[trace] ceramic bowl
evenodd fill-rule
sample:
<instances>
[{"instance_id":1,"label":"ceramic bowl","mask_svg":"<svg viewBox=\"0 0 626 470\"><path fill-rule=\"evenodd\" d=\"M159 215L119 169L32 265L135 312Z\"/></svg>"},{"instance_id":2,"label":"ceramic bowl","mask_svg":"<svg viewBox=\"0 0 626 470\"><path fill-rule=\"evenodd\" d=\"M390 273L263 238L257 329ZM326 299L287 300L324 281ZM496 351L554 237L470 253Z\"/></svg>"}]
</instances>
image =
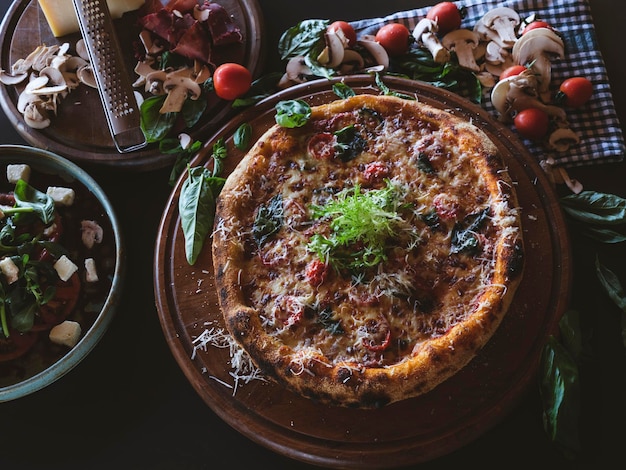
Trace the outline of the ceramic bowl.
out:
<instances>
[{"instance_id":1,"label":"ceramic bowl","mask_svg":"<svg viewBox=\"0 0 626 470\"><path fill-rule=\"evenodd\" d=\"M44 329L38 332L35 344L28 352L18 358L0 362L0 402L12 400L34 393L60 379L82 361L93 349L101 339L110 325L120 299L125 269L125 252L119 225L115 212L107 197L94 179L76 164L51 152L26 146L0 145L0 186L2 193L13 188L8 181L6 167L10 164L27 164L32 171L28 183L39 191L46 192L48 186L71 188L75 190L75 202L65 210L68 217L63 218L63 238L61 243L76 256L80 283L80 295L68 318L80 324L81 333L78 341L74 346L54 343L49 340L49 331ZM81 228L82 220L95 220L103 229L102 241L89 249L82 241ZM85 266L77 260L91 257L96 261L98 282L87 282Z\"/></svg>"}]
</instances>

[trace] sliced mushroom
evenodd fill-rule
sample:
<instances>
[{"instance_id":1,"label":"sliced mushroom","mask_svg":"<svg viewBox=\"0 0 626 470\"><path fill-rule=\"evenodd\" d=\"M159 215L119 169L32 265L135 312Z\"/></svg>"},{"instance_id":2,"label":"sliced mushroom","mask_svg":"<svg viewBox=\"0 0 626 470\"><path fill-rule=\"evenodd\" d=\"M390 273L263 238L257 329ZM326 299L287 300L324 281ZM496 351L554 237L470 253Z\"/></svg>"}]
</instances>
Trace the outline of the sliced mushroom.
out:
<instances>
[{"instance_id":1,"label":"sliced mushroom","mask_svg":"<svg viewBox=\"0 0 626 470\"><path fill-rule=\"evenodd\" d=\"M306 63L304 56L297 56L290 59L287 64L286 69L286 73L287 79L296 83L301 83L305 81L313 75L311 70Z\"/></svg>"},{"instance_id":2,"label":"sliced mushroom","mask_svg":"<svg viewBox=\"0 0 626 470\"><path fill-rule=\"evenodd\" d=\"M481 40L486 41L495 41L501 47L511 49L517 40L516 29L520 22L519 14L513 9L506 7L498 7L489 11L478 21L474 27L474 31L478 34Z\"/></svg>"},{"instance_id":3,"label":"sliced mushroom","mask_svg":"<svg viewBox=\"0 0 626 470\"><path fill-rule=\"evenodd\" d=\"M538 76L539 93L546 101L549 100L549 87L551 80L552 60L564 59L564 44L560 37L553 31L547 28L537 28L529 31L518 40L512 50L512 56L515 63L523 65L532 64L532 68Z\"/></svg>"},{"instance_id":4,"label":"sliced mushroom","mask_svg":"<svg viewBox=\"0 0 626 470\"><path fill-rule=\"evenodd\" d=\"M371 71L371 66L376 67L377 71L384 71L388 69L390 61L388 53L381 44L376 41L373 36L366 35L356 42L357 44L365 49L365 50L371 57L374 63L370 66L365 59L366 70Z\"/></svg>"},{"instance_id":5,"label":"sliced mushroom","mask_svg":"<svg viewBox=\"0 0 626 470\"><path fill-rule=\"evenodd\" d=\"M201 89L199 84L195 82L191 68L182 68L168 74L163 84L163 88L167 96L159 112L163 114L174 112L180 112L184 103L187 99L196 100L201 96Z\"/></svg>"},{"instance_id":6,"label":"sliced mushroom","mask_svg":"<svg viewBox=\"0 0 626 470\"><path fill-rule=\"evenodd\" d=\"M579 143L580 139L578 135L570 128L558 128L550 134L548 142L548 147L558 152L564 152L568 150L571 146Z\"/></svg>"},{"instance_id":7,"label":"sliced mushroom","mask_svg":"<svg viewBox=\"0 0 626 470\"><path fill-rule=\"evenodd\" d=\"M0 70L0 82L8 86L12 86L17 85L25 81L29 74L25 72L16 74L9 74L4 70Z\"/></svg>"},{"instance_id":8,"label":"sliced mushroom","mask_svg":"<svg viewBox=\"0 0 626 470\"><path fill-rule=\"evenodd\" d=\"M341 74L347 74L355 72L363 69L365 64L363 57L357 51L350 49L345 49L342 63L339 65L338 69Z\"/></svg>"},{"instance_id":9,"label":"sliced mushroom","mask_svg":"<svg viewBox=\"0 0 626 470\"><path fill-rule=\"evenodd\" d=\"M317 58L318 62L325 67L332 68L339 66L343 61L345 45L348 43L340 28L331 30L327 30L324 34L326 45Z\"/></svg>"},{"instance_id":10,"label":"sliced mushroom","mask_svg":"<svg viewBox=\"0 0 626 470\"><path fill-rule=\"evenodd\" d=\"M450 60L450 53L440 42L437 36L438 27L437 23L425 17L424 19L420 20L414 29L412 34L417 44L429 50L435 62L444 64Z\"/></svg>"},{"instance_id":11,"label":"sliced mushroom","mask_svg":"<svg viewBox=\"0 0 626 470\"><path fill-rule=\"evenodd\" d=\"M442 44L447 49L455 52L460 66L466 69L476 72L480 72L480 67L478 66L474 57L474 49L478 46L479 38L477 34L470 30L466 29L457 29L445 35L442 40Z\"/></svg>"}]
</instances>

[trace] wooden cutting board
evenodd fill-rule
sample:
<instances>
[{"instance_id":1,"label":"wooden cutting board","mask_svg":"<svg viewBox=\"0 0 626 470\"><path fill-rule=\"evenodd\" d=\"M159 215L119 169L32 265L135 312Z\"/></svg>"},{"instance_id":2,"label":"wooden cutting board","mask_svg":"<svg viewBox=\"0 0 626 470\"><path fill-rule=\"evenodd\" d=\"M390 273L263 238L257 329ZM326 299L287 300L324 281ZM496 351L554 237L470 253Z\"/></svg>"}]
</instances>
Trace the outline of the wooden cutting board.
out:
<instances>
[{"instance_id":1,"label":"wooden cutting board","mask_svg":"<svg viewBox=\"0 0 626 470\"><path fill-rule=\"evenodd\" d=\"M385 83L394 91L416 94L421 101L452 112L482 128L498 147L514 181L521 206L524 240L527 253L525 274L510 310L495 336L475 359L459 373L426 395L393 404L378 410L356 410L323 406L289 392L276 384L256 381L241 386L234 392L219 381L231 383L228 351L209 346L206 351L197 351L193 360L194 340L208 327L224 327L215 290L210 246L208 242L194 267L187 264L177 204L182 179L171 195L161 221L154 265L155 296L161 323L171 350L187 378L204 401L223 419L250 439L280 454L313 464L349 468L360 468L409 465L429 460L455 450L481 435L505 417L534 382L540 355L547 336L555 331L558 320L566 308L571 284L571 255L565 223L554 191L537 163L511 131L493 120L483 109L447 91L400 78L385 77ZM191 165L205 165L217 138L224 137L228 147L225 174L232 170L243 155L232 144L233 133L245 121L252 125L254 142L274 121L274 105L281 99L303 99L314 105L337 99L331 90L332 81L321 80L289 89L262 102L232 120L209 140ZM345 77L344 82L359 93L379 93L371 76Z\"/></svg>"},{"instance_id":2,"label":"wooden cutting board","mask_svg":"<svg viewBox=\"0 0 626 470\"><path fill-rule=\"evenodd\" d=\"M50 127L40 130L28 127L17 109L18 92L15 86L0 85L0 104L18 133L30 144L36 147L52 151L78 163L83 162L128 169L145 170L160 168L173 163L173 156L160 154L157 144L150 144L147 148L127 154L118 153L109 132L101 102L97 90L82 86L72 92L62 103ZM41 44L50 45L69 42L72 50L81 36L77 33L58 38L54 37L37 0L17 0L11 5L0 27L0 68L10 70L13 63L26 56ZM220 4L226 8L243 33L244 41L241 45L228 46L224 52L226 60L243 64L256 76L260 73L264 58L261 10L255 0L220 0ZM194 128L187 131L194 139L205 139L217 130L233 113L229 103L212 96L203 118ZM132 45L138 41L137 12L129 12L115 22L119 42L122 46L127 69L136 78L133 71L135 62Z\"/></svg>"}]
</instances>

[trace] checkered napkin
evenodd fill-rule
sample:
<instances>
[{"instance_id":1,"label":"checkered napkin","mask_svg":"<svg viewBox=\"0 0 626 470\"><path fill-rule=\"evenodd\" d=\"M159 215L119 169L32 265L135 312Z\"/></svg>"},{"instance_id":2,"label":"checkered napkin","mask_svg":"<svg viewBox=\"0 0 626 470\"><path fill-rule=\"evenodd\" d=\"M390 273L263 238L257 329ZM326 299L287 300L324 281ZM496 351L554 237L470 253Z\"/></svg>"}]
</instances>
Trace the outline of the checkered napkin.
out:
<instances>
[{"instance_id":1,"label":"checkered napkin","mask_svg":"<svg viewBox=\"0 0 626 470\"><path fill-rule=\"evenodd\" d=\"M586 0L513 0L504 1L482 0L463 0L456 2L459 7L465 7L466 14L461 27L471 29L486 12L496 7L506 6L517 11L522 19L534 14L536 18L555 26L566 44L566 59L553 62L552 69L552 86L557 87L566 77L583 76L588 78L594 83L594 94L590 102L582 108L574 109L566 108L569 125L580 136L580 143L562 153L552 152L544 145L524 140L531 153L540 161L552 158L559 165L567 167L622 161L626 152L624 139L613 101L606 69L598 46L590 9ZM419 20L425 17L429 7L399 12L383 18L365 19L351 23L359 35L374 34L384 24L394 22L404 23L411 32ZM489 97L490 90L486 90L482 106L496 118L498 114L491 104Z\"/></svg>"}]
</instances>

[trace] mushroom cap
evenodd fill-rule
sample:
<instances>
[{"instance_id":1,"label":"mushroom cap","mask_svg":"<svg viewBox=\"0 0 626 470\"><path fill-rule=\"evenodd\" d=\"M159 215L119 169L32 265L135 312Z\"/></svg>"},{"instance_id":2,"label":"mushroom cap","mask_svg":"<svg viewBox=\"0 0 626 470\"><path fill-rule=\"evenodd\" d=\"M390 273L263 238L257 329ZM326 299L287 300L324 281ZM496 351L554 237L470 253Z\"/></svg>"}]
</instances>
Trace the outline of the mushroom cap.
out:
<instances>
[{"instance_id":1,"label":"mushroom cap","mask_svg":"<svg viewBox=\"0 0 626 470\"><path fill-rule=\"evenodd\" d=\"M413 31L412 35L419 45L422 41L421 37L423 34L429 32L433 33L437 33L438 29L438 26L436 22L427 18L424 18L418 22Z\"/></svg>"},{"instance_id":2,"label":"mushroom cap","mask_svg":"<svg viewBox=\"0 0 626 470\"><path fill-rule=\"evenodd\" d=\"M470 44L473 49L479 44L479 38L478 34L471 30L463 28L448 32L442 39L442 44L448 49L455 49L459 43L463 43Z\"/></svg>"}]
</instances>

